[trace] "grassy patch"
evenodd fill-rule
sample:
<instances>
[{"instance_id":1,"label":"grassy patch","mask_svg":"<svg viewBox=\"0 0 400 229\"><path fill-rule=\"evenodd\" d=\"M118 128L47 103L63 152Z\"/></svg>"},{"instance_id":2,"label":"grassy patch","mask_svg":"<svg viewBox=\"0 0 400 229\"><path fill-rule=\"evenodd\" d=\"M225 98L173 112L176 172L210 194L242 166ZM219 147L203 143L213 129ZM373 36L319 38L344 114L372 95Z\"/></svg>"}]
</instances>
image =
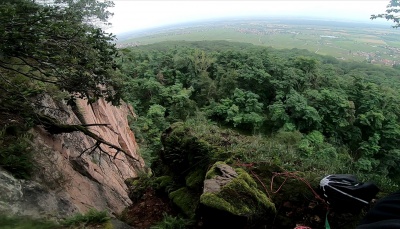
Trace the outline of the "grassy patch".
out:
<instances>
[{"instance_id":1,"label":"grassy patch","mask_svg":"<svg viewBox=\"0 0 400 229\"><path fill-rule=\"evenodd\" d=\"M189 220L179 217L175 217L170 215L164 214L164 216L163 220L159 222L155 225L150 228L153 229L183 229L192 224L193 223Z\"/></svg>"},{"instance_id":2,"label":"grassy patch","mask_svg":"<svg viewBox=\"0 0 400 229\"><path fill-rule=\"evenodd\" d=\"M54 222L42 220L27 218L29 217L14 217L2 215L0 215L0 228L5 229L57 229L62 227Z\"/></svg>"},{"instance_id":3,"label":"grassy patch","mask_svg":"<svg viewBox=\"0 0 400 229\"><path fill-rule=\"evenodd\" d=\"M87 213L83 214L79 213L75 215L68 218L62 222L62 225L71 227L72 226L84 226L98 224L103 224L109 221L110 217L108 216L106 211L99 211L95 209L90 209Z\"/></svg>"}]
</instances>

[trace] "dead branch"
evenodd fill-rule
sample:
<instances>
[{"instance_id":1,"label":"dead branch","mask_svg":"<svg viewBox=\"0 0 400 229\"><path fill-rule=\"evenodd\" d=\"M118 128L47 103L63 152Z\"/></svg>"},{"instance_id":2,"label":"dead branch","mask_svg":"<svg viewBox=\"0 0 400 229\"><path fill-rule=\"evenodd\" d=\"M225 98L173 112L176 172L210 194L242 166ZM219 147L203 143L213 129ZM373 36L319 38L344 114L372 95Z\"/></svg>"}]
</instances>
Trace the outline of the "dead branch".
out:
<instances>
[{"instance_id":1,"label":"dead branch","mask_svg":"<svg viewBox=\"0 0 400 229\"><path fill-rule=\"evenodd\" d=\"M123 149L105 140L98 135L89 130L87 127L92 126L106 126L110 124L94 124L76 125L60 124L54 119L50 117L42 115L38 115L40 125L43 125L44 129L51 134L71 133L72 132L78 131L95 140L96 142L94 146L88 148L81 152L80 156L86 152L90 150L89 155L97 149L106 154L110 157L110 159L116 160L119 153L123 153L127 157L135 161L139 162L140 161L129 154ZM112 149L116 150L116 153L113 155L111 155L102 148L101 145L105 145Z\"/></svg>"}]
</instances>

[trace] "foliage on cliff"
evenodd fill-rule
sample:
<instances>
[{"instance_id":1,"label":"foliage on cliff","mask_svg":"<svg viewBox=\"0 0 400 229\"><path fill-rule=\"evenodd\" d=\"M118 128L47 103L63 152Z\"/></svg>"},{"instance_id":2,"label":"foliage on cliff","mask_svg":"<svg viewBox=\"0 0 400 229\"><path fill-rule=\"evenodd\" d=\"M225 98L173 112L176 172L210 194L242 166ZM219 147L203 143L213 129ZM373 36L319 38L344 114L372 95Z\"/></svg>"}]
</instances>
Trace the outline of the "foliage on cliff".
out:
<instances>
[{"instance_id":1,"label":"foliage on cliff","mask_svg":"<svg viewBox=\"0 0 400 229\"><path fill-rule=\"evenodd\" d=\"M19 177L27 178L32 167L29 153L31 150L24 133L34 125L49 124L55 127L63 120L54 120L50 123L43 120L50 120L40 114L41 105L37 102L41 94L47 94L53 97L57 102L66 102L73 107L75 98L84 98L90 103L102 97L116 105L120 103L120 85L118 75L116 59L118 52L114 43L114 36L105 32L98 27L99 23L105 23L110 15L106 8L112 6L112 2L92 0L82 1L57 0L53 2L26 0L5 0L0 3L0 66L0 128L1 132L0 141L1 148L0 155L0 166L12 172ZM72 131L80 131L79 127Z\"/></svg>"},{"instance_id":2,"label":"foliage on cliff","mask_svg":"<svg viewBox=\"0 0 400 229\"><path fill-rule=\"evenodd\" d=\"M30 79L57 86L61 90L65 90L76 95L87 98L92 101L101 96L105 96L108 100L118 103L118 90L112 90L119 86L113 81L116 64L114 59L117 55L117 51L113 43L114 37L93 25L84 23L84 14L80 7L63 7L57 4L47 5L28 0L20 0L16 1L3 1L0 6L0 20L3 25L0 29L1 38L0 50L1 56L0 65L3 81L18 76L24 76Z\"/></svg>"}]
</instances>

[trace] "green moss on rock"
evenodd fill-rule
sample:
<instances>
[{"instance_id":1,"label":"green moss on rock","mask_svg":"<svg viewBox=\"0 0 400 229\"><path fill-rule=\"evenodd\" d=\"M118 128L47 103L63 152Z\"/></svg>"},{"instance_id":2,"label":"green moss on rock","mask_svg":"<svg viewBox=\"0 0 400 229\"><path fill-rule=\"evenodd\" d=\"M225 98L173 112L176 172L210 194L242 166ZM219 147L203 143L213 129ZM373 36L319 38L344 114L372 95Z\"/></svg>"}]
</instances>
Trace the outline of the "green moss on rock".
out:
<instances>
[{"instance_id":1,"label":"green moss on rock","mask_svg":"<svg viewBox=\"0 0 400 229\"><path fill-rule=\"evenodd\" d=\"M225 160L230 157L232 153L226 149L226 145L224 145L222 134L212 133L199 133L195 127L179 122L174 124L163 133L161 140L163 144L164 150L161 151L160 158L162 159L162 163L170 169L172 173L187 176L189 171L201 169L206 172L209 166L209 165L219 160Z\"/></svg>"},{"instance_id":2,"label":"green moss on rock","mask_svg":"<svg viewBox=\"0 0 400 229\"><path fill-rule=\"evenodd\" d=\"M253 188L257 188L257 185L253 178L251 178L251 177L244 169L238 168L234 170L239 174L239 178L243 179L245 183L249 185L249 187Z\"/></svg>"},{"instance_id":3,"label":"green moss on rock","mask_svg":"<svg viewBox=\"0 0 400 229\"><path fill-rule=\"evenodd\" d=\"M220 210L227 211L231 213L236 212L235 207L223 198L222 198L218 196L214 193L209 193L209 192L201 195L200 199L200 203L212 208L214 208Z\"/></svg>"},{"instance_id":4,"label":"green moss on rock","mask_svg":"<svg viewBox=\"0 0 400 229\"><path fill-rule=\"evenodd\" d=\"M203 193L200 198L200 203L206 206L220 210L226 211L234 215L240 216L253 217L269 215L275 214L276 211L275 206L268 198L265 194L258 190L256 183L244 169L236 169L238 176L222 187L220 192L212 193ZM207 179L211 179L218 175L214 165L206 175Z\"/></svg>"},{"instance_id":5,"label":"green moss on rock","mask_svg":"<svg viewBox=\"0 0 400 229\"><path fill-rule=\"evenodd\" d=\"M192 189L198 190L201 189L201 188L203 184L205 175L205 171L202 169L198 169L188 174L185 179L186 183L186 186Z\"/></svg>"},{"instance_id":6,"label":"green moss on rock","mask_svg":"<svg viewBox=\"0 0 400 229\"><path fill-rule=\"evenodd\" d=\"M225 164L225 163L221 161L217 161L219 162L214 163L214 165L208 170L206 174L205 179L211 179L218 175L221 175L218 169L217 170L218 165Z\"/></svg>"},{"instance_id":7,"label":"green moss on rock","mask_svg":"<svg viewBox=\"0 0 400 229\"><path fill-rule=\"evenodd\" d=\"M184 187L170 193L169 197L177 207L179 207L182 212L189 217L192 218L195 216L195 211L199 203L199 196L191 192L188 188Z\"/></svg>"},{"instance_id":8,"label":"green moss on rock","mask_svg":"<svg viewBox=\"0 0 400 229\"><path fill-rule=\"evenodd\" d=\"M157 184L156 188L159 189L164 189L164 190L169 186L172 184L173 184L173 178L170 176L163 176L159 177L155 178L155 179L154 183Z\"/></svg>"}]
</instances>

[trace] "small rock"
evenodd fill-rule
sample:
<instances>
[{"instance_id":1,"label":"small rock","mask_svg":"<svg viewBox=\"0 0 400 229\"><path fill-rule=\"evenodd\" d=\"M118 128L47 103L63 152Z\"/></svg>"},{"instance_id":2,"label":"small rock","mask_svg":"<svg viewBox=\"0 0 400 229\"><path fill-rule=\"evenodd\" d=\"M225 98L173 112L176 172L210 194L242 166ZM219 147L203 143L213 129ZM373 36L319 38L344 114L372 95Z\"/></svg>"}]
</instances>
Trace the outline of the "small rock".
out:
<instances>
[{"instance_id":1,"label":"small rock","mask_svg":"<svg viewBox=\"0 0 400 229\"><path fill-rule=\"evenodd\" d=\"M111 219L111 223L114 229L132 229L134 228L125 223L117 219Z\"/></svg>"}]
</instances>

